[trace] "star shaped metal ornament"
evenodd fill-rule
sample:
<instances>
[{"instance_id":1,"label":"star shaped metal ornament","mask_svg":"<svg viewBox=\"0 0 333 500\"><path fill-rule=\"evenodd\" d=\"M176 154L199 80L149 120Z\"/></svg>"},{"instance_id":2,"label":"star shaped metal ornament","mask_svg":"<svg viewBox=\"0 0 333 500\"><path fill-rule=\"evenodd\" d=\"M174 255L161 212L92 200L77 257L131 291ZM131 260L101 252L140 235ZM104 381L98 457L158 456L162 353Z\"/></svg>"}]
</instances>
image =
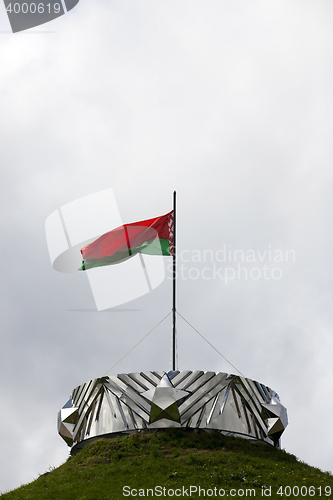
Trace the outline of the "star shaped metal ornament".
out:
<instances>
[{"instance_id":1,"label":"star shaped metal ornament","mask_svg":"<svg viewBox=\"0 0 333 500\"><path fill-rule=\"evenodd\" d=\"M277 398L273 396L270 401L270 403L265 403L261 405L266 411L269 417L265 420L268 428L267 431L268 436L272 437L274 441L278 440L288 424L287 410L280 402Z\"/></svg>"},{"instance_id":2,"label":"star shaped metal ornament","mask_svg":"<svg viewBox=\"0 0 333 500\"><path fill-rule=\"evenodd\" d=\"M63 407L58 414L58 431L61 436L66 442L70 447L73 443L73 430L78 417L78 408L72 406L72 400L70 399Z\"/></svg>"},{"instance_id":3,"label":"star shaped metal ornament","mask_svg":"<svg viewBox=\"0 0 333 500\"><path fill-rule=\"evenodd\" d=\"M174 387L166 373L155 388L142 393L141 395L151 402L150 418L149 423L153 423L162 419L166 419L180 423L180 417L177 402L187 396L190 392L174 388Z\"/></svg>"}]
</instances>

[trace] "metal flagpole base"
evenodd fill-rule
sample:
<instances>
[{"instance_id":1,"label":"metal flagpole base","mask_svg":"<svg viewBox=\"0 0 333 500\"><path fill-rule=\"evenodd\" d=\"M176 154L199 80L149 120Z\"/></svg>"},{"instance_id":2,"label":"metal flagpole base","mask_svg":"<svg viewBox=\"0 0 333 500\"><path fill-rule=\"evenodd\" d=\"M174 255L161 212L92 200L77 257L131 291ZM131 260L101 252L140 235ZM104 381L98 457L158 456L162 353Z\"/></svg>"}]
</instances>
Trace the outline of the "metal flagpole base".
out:
<instances>
[{"instance_id":1,"label":"metal flagpole base","mask_svg":"<svg viewBox=\"0 0 333 500\"><path fill-rule=\"evenodd\" d=\"M58 432L74 452L91 440L114 435L156 429L174 428L214 430L226 435L240 436L251 440L262 441L280 448L280 438L288 423L287 410L281 403L278 395L267 386L247 378L225 373L183 370L166 372L162 371L132 373L94 379L74 389L71 398L58 413Z\"/></svg>"}]
</instances>

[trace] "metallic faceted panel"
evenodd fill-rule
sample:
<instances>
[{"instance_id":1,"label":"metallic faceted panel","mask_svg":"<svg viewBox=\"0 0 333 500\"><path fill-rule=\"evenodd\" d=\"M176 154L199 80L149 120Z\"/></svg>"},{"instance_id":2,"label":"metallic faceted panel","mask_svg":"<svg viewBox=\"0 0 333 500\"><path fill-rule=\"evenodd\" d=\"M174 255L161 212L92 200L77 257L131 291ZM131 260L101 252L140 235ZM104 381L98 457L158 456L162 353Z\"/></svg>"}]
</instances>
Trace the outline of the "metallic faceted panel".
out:
<instances>
[{"instance_id":1,"label":"metallic faceted panel","mask_svg":"<svg viewBox=\"0 0 333 500\"><path fill-rule=\"evenodd\" d=\"M288 423L287 410L281 403L277 394L268 387L255 381L239 376L222 373L183 370L167 372L160 371L122 374L94 379L74 389L71 398L58 413L58 432L68 445L74 448L87 440L115 433L124 433L171 427L211 430L216 430L226 435L238 435L249 439L264 441L280 448L280 438Z\"/></svg>"},{"instance_id":2,"label":"metallic faceted panel","mask_svg":"<svg viewBox=\"0 0 333 500\"><path fill-rule=\"evenodd\" d=\"M165 408L164 410L159 406L153 402L152 403L150 416L150 420L149 423L153 423L163 419L165 418L166 419L175 422L180 422L180 420L178 408L176 402L173 403Z\"/></svg>"}]
</instances>

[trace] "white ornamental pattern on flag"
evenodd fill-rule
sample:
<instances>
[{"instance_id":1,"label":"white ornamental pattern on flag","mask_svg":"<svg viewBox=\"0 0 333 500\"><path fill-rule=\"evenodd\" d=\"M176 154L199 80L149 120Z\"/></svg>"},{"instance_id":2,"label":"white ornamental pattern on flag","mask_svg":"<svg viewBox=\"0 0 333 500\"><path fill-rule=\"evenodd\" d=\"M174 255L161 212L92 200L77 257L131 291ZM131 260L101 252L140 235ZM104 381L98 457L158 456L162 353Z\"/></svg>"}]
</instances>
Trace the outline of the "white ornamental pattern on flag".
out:
<instances>
[{"instance_id":1,"label":"white ornamental pattern on flag","mask_svg":"<svg viewBox=\"0 0 333 500\"><path fill-rule=\"evenodd\" d=\"M169 215L168 220L169 238L170 254L173 255L174 249L174 214L172 211Z\"/></svg>"}]
</instances>

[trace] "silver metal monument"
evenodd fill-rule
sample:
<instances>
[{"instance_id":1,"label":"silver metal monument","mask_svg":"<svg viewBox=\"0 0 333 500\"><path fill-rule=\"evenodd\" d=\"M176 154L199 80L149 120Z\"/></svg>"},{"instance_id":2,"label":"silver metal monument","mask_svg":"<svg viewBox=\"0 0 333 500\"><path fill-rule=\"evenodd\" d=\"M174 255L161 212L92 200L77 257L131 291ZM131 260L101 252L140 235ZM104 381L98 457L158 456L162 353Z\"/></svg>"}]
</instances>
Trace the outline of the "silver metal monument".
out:
<instances>
[{"instance_id":1,"label":"silver metal monument","mask_svg":"<svg viewBox=\"0 0 333 500\"><path fill-rule=\"evenodd\" d=\"M207 431L218 431L226 435L233 435L266 442L280 448L280 437L288 423L286 408L281 403L277 394L266 386L250 379L221 372L185 371L128 373L94 379L74 389L71 398L58 413L58 433L74 451L90 441L99 437L109 437L118 433L127 433L172 427L187 429L203 429Z\"/></svg>"}]
</instances>

